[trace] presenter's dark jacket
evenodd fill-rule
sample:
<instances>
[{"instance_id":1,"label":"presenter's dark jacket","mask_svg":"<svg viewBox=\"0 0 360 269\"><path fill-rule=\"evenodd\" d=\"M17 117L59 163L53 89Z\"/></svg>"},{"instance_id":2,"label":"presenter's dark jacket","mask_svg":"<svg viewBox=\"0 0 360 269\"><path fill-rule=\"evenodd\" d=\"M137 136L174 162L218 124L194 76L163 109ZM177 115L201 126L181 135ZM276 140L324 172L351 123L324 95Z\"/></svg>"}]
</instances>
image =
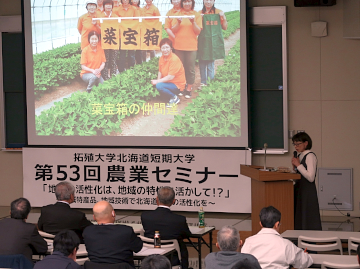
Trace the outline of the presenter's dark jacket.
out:
<instances>
[{"instance_id":1,"label":"presenter's dark jacket","mask_svg":"<svg viewBox=\"0 0 360 269\"><path fill-rule=\"evenodd\" d=\"M35 225L33 224L27 223L19 219L8 218L0 221L0 255L7 255L22 254L31 261L32 253L45 254L47 250L47 244L45 240L41 237Z\"/></svg>"},{"instance_id":2,"label":"presenter's dark jacket","mask_svg":"<svg viewBox=\"0 0 360 269\"><path fill-rule=\"evenodd\" d=\"M86 219L85 214L77 210L71 208L69 204L61 202L56 203L51 205L44 206L41 210L41 215L38 221L38 226L39 230L55 235L62 230L68 229L74 231L79 237L82 242L82 231L88 226L93 224L90 221Z\"/></svg>"},{"instance_id":3,"label":"presenter's dark jacket","mask_svg":"<svg viewBox=\"0 0 360 269\"><path fill-rule=\"evenodd\" d=\"M182 268L188 268L188 252L183 239L188 238L191 234L188 226L185 217L174 213L169 209L164 207L159 207L153 211L142 212L141 219L144 231L144 236L149 238L153 238L155 231L159 231L161 239L166 240L173 239L177 239L179 242L182 260L181 262Z\"/></svg>"},{"instance_id":4,"label":"presenter's dark jacket","mask_svg":"<svg viewBox=\"0 0 360 269\"><path fill-rule=\"evenodd\" d=\"M134 232L132 227L124 225L107 224L109 225L95 225L89 226L83 231L83 236L88 256L91 262L98 263L114 264L117 263L127 263L134 267L133 256L133 252L138 252L142 249L143 243L139 237Z\"/></svg>"},{"instance_id":5,"label":"presenter's dark jacket","mask_svg":"<svg viewBox=\"0 0 360 269\"><path fill-rule=\"evenodd\" d=\"M295 207L294 226L295 230L322 230L319 206L315 181L310 182L301 174L301 179L297 181L294 187L294 209ZM315 162L316 160L316 156L313 152L307 152L301 161L301 164L307 169L306 159L309 154L314 154L315 156Z\"/></svg>"},{"instance_id":6,"label":"presenter's dark jacket","mask_svg":"<svg viewBox=\"0 0 360 269\"><path fill-rule=\"evenodd\" d=\"M68 257L67 257L62 253L58 251L56 251L51 255L47 256L42 260L36 263L34 267L34 269L79 269L82 267L79 265L73 260Z\"/></svg>"}]
</instances>

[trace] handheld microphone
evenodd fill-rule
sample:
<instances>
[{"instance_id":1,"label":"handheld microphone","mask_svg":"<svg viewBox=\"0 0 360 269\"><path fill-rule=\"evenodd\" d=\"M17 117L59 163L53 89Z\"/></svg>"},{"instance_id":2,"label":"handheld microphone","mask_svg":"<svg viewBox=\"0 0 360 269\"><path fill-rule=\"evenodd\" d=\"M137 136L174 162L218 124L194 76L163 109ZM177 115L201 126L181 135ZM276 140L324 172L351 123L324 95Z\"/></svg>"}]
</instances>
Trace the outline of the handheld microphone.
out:
<instances>
[{"instance_id":1,"label":"handheld microphone","mask_svg":"<svg viewBox=\"0 0 360 269\"><path fill-rule=\"evenodd\" d=\"M293 153L293 157L295 158L299 157L297 155L297 151L294 151ZM294 171L297 172L297 168L295 167L294 166Z\"/></svg>"}]
</instances>

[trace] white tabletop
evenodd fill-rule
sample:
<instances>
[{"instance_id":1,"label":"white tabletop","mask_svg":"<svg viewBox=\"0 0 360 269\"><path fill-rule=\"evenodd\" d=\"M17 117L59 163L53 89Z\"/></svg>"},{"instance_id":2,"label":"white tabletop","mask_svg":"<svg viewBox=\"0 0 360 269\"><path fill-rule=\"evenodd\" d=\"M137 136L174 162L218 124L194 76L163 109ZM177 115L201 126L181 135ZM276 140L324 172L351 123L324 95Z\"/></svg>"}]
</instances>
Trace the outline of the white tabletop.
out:
<instances>
[{"instance_id":1,"label":"white tabletop","mask_svg":"<svg viewBox=\"0 0 360 269\"><path fill-rule=\"evenodd\" d=\"M150 255L155 254L165 255L173 251L175 251L175 248L154 248L144 247L137 253L133 253L135 258L138 257L145 257Z\"/></svg>"},{"instance_id":2,"label":"white tabletop","mask_svg":"<svg viewBox=\"0 0 360 269\"><path fill-rule=\"evenodd\" d=\"M206 234L210 232L216 228L214 227L208 227L200 228L197 226L189 226L190 232L191 232L193 236L201 236ZM129 226L133 228L135 233L142 231L143 231L143 227L142 224L128 223L119 223L117 224L121 224Z\"/></svg>"},{"instance_id":3,"label":"white tabletop","mask_svg":"<svg viewBox=\"0 0 360 269\"><path fill-rule=\"evenodd\" d=\"M353 237L358 238L360 239L360 232L356 232L338 231L323 231L303 230L288 230L281 234L282 238L286 238L290 240L297 240L299 236L304 236L316 238L338 237L339 237L341 241L347 241L349 237Z\"/></svg>"},{"instance_id":4,"label":"white tabletop","mask_svg":"<svg viewBox=\"0 0 360 269\"><path fill-rule=\"evenodd\" d=\"M174 250L176 248L154 248L144 247L137 253L133 252L134 257L140 257L147 256L152 254L156 254L165 255L170 252ZM87 256L88 254L86 250L85 244L80 244L76 256L78 257L83 256Z\"/></svg>"},{"instance_id":5,"label":"white tabletop","mask_svg":"<svg viewBox=\"0 0 360 269\"><path fill-rule=\"evenodd\" d=\"M313 260L313 265L320 265L324 262L328 262L341 265L354 265L354 267L358 267L359 266L356 255L339 255L319 254L310 254Z\"/></svg>"}]
</instances>

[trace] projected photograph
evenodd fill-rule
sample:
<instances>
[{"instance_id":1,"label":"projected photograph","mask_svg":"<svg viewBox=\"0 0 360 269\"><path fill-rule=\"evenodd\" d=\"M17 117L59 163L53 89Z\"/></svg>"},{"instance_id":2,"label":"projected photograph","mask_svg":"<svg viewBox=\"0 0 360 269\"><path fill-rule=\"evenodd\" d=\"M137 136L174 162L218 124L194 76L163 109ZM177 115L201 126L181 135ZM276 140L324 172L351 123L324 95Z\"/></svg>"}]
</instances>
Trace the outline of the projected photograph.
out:
<instances>
[{"instance_id":1,"label":"projected photograph","mask_svg":"<svg viewBox=\"0 0 360 269\"><path fill-rule=\"evenodd\" d=\"M31 0L31 13L35 116L36 136L139 136L204 137L241 137L240 88L240 2L228 0L207 1L173 0L171 5L169 0L140 1L134 0L96 0L92 1L78 0L60 0L56 1L42 0ZM156 19L142 19L150 16L160 16ZM164 16L179 16L170 18Z\"/></svg>"}]
</instances>

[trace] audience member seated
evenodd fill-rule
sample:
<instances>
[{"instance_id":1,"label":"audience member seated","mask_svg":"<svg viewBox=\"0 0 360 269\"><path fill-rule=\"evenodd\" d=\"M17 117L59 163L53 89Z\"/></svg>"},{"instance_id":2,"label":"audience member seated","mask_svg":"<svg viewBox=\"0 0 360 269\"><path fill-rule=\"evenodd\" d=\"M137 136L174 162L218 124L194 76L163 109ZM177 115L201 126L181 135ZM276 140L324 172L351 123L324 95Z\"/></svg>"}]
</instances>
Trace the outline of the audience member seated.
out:
<instances>
[{"instance_id":1,"label":"audience member seated","mask_svg":"<svg viewBox=\"0 0 360 269\"><path fill-rule=\"evenodd\" d=\"M55 204L44 206L41 210L41 215L38 221L38 229L51 234L55 235L61 231L66 229L73 230L79 237L82 242L82 233L85 228L86 227L93 224L88 220L86 219L85 214L77 210L71 208L70 204L74 202L75 198L74 194L75 190L74 186L68 182L62 182L57 184L55 188L55 194L57 201Z\"/></svg>"},{"instance_id":2,"label":"audience member seated","mask_svg":"<svg viewBox=\"0 0 360 269\"><path fill-rule=\"evenodd\" d=\"M124 225L114 225L115 219L115 212L112 206L107 201L100 201L93 206L93 216L98 225L89 226L84 230L83 235L86 248L90 261L94 263L110 264L127 263L134 267L133 256L133 252L138 252L142 249L143 243L139 237L135 234L132 227Z\"/></svg>"},{"instance_id":3,"label":"audience member seated","mask_svg":"<svg viewBox=\"0 0 360 269\"><path fill-rule=\"evenodd\" d=\"M280 226L281 214L276 208L270 206L262 209L260 213L260 224L262 228L257 234L246 239L241 251L243 253L249 253L256 257L263 269L281 269L279 268L288 269L290 264L291 265L296 268L306 268L312 265L313 261L309 254L296 246L290 241L281 237L279 233Z\"/></svg>"},{"instance_id":4,"label":"audience member seated","mask_svg":"<svg viewBox=\"0 0 360 269\"><path fill-rule=\"evenodd\" d=\"M152 254L154 255L150 255L147 257L142 261L140 269L172 269L170 261L164 256L156 254Z\"/></svg>"},{"instance_id":5,"label":"audience member seated","mask_svg":"<svg viewBox=\"0 0 360 269\"><path fill-rule=\"evenodd\" d=\"M53 254L45 257L44 259L36 263L34 269L79 269L82 267L76 263L76 254L79 247L80 241L78 237L74 231L68 230L63 230L56 235L53 242Z\"/></svg>"},{"instance_id":6,"label":"audience member seated","mask_svg":"<svg viewBox=\"0 0 360 269\"><path fill-rule=\"evenodd\" d=\"M18 198L11 203L11 207L10 212L11 218L7 218L0 221L0 255L10 255L21 254L25 256L29 261L32 261L32 254L45 254L47 250L47 243L40 235L35 225L34 224L26 223L26 220L31 209L30 203L27 199L23 198Z\"/></svg>"},{"instance_id":7,"label":"audience member seated","mask_svg":"<svg viewBox=\"0 0 360 269\"><path fill-rule=\"evenodd\" d=\"M183 241L183 239L191 235L191 233L187 224L185 217L171 212L170 206L174 204L175 200L175 194L174 190L170 187L165 186L158 190L158 194L156 199L158 207L153 211L142 212L141 219L144 231L144 236L150 238L154 238L155 231L159 231L161 239L167 240L172 239L177 239L179 243L181 255L181 263L182 269L188 269L188 252L185 244ZM179 265L178 256L174 255L172 265Z\"/></svg>"},{"instance_id":8,"label":"audience member seated","mask_svg":"<svg viewBox=\"0 0 360 269\"><path fill-rule=\"evenodd\" d=\"M238 252L242 243L239 233L234 227L230 226L224 226L218 231L217 236L217 240L216 247L221 250L218 252L213 252L207 255L205 259L205 263L206 269L231 269L239 261L245 261L250 264L252 269L261 269L259 262L257 261L255 257L249 254L245 254Z\"/></svg>"},{"instance_id":9,"label":"audience member seated","mask_svg":"<svg viewBox=\"0 0 360 269\"><path fill-rule=\"evenodd\" d=\"M245 260L238 261L231 269L252 269L254 268L252 263L247 259L243 259Z\"/></svg>"}]
</instances>

